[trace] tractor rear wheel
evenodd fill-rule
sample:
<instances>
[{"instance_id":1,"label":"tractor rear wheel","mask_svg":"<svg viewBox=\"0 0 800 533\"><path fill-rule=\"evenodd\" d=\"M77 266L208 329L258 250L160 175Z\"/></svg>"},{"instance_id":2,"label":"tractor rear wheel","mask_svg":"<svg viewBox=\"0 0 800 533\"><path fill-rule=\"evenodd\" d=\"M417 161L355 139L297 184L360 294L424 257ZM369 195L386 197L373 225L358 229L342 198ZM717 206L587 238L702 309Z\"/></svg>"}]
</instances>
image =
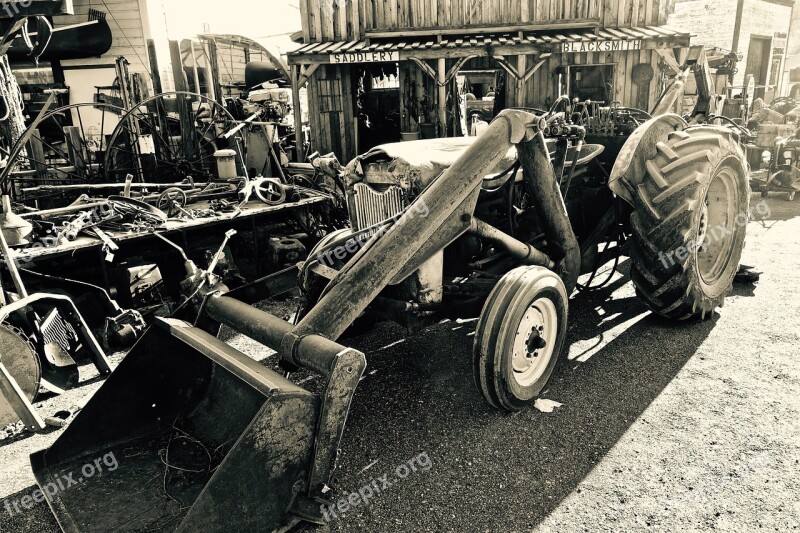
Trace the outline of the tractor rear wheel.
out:
<instances>
[{"instance_id":1,"label":"tractor rear wheel","mask_svg":"<svg viewBox=\"0 0 800 533\"><path fill-rule=\"evenodd\" d=\"M536 266L527 266L514 269L501 278L486 301L477 326L473 351L474 373L476 383L487 402L495 408L516 411L523 409L534 402L549 380L563 346L566 333L568 298L562 279L550 270Z\"/></svg>"},{"instance_id":2,"label":"tractor rear wheel","mask_svg":"<svg viewBox=\"0 0 800 533\"><path fill-rule=\"evenodd\" d=\"M705 318L722 306L737 271L744 244L748 215L750 191L744 154L729 129L711 126L699 126L671 133L666 141L657 143L655 157L647 162L647 174L640 183L626 183L634 198L634 212L631 217L633 236L631 247L631 276L640 297L653 312L670 319L683 320L695 317Z\"/></svg>"}]
</instances>

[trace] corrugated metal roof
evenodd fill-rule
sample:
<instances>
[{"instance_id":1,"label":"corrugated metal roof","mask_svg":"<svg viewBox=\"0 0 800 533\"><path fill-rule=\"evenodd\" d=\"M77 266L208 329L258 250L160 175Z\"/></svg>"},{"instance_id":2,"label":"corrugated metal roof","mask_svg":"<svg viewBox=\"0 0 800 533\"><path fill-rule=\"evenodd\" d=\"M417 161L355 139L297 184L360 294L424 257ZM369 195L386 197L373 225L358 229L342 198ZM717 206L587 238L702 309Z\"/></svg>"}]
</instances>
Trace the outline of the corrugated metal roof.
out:
<instances>
[{"instance_id":1,"label":"corrugated metal roof","mask_svg":"<svg viewBox=\"0 0 800 533\"><path fill-rule=\"evenodd\" d=\"M424 37L385 39L365 39L352 41L313 43L305 45L289 53L291 57L341 53L376 52L402 52L447 49L485 49L489 47L540 46L549 51L563 43L603 41L635 41L689 39L689 33L676 31L664 26L644 26L633 28L603 28L596 31L589 29L571 31L541 32L516 32L484 34L444 35L440 38Z\"/></svg>"}]
</instances>

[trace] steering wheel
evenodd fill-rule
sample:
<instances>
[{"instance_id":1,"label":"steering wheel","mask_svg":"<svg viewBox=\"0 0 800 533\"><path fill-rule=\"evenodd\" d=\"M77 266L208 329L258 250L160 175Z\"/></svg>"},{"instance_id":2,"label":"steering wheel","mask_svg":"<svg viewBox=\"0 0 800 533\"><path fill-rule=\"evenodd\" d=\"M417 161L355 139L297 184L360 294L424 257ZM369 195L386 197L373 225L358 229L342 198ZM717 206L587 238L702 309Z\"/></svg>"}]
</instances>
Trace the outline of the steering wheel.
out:
<instances>
[{"instance_id":1,"label":"steering wheel","mask_svg":"<svg viewBox=\"0 0 800 533\"><path fill-rule=\"evenodd\" d=\"M187 195L181 188L175 187L170 187L162 192L159 196L156 203L156 207L167 214L171 218L177 215L181 212L188 202Z\"/></svg>"},{"instance_id":2,"label":"steering wheel","mask_svg":"<svg viewBox=\"0 0 800 533\"><path fill-rule=\"evenodd\" d=\"M779 97L775 99L767 106L771 109L786 104L791 105L789 106L794 107L797 105L797 101L791 97L786 96L782 97Z\"/></svg>"},{"instance_id":3,"label":"steering wheel","mask_svg":"<svg viewBox=\"0 0 800 533\"><path fill-rule=\"evenodd\" d=\"M738 130L743 136L750 137L754 137L751 131L745 127L737 123L729 117L718 115L708 115L707 119L709 123L716 120L720 120L724 122Z\"/></svg>"}]
</instances>

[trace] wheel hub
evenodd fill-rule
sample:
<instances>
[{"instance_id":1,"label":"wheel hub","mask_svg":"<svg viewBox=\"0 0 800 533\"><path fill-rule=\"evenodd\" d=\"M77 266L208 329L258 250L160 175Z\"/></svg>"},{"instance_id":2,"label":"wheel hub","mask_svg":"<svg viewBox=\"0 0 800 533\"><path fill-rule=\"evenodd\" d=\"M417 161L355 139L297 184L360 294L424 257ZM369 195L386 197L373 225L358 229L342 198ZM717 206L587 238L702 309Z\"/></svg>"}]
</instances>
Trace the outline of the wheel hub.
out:
<instances>
[{"instance_id":1,"label":"wheel hub","mask_svg":"<svg viewBox=\"0 0 800 533\"><path fill-rule=\"evenodd\" d=\"M558 321L557 314L554 304L548 298L540 298L532 303L523 316L517 329L512 360L514 378L522 386L528 386L535 382L545 373L553 353L558 329Z\"/></svg>"},{"instance_id":2,"label":"wheel hub","mask_svg":"<svg viewBox=\"0 0 800 533\"><path fill-rule=\"evenodd\" d=\"M544 326L540 325L537 327L533 327L526 343L528 353L528 357L536 357L538 354L538 350L547 346L547 342L542 338L541 334Z\"/></svg>"}]
</instances>

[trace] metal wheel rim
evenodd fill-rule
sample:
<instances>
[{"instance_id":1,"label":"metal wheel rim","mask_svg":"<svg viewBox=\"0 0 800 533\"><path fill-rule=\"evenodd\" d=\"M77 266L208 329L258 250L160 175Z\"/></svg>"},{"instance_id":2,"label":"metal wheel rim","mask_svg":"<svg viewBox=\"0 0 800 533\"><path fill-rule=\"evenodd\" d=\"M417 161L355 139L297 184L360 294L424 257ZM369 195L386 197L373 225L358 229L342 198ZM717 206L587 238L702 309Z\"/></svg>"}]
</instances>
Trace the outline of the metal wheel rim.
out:
<instances>
[{"instance_id":1,"label":"metal wheel rim","mask_svg":"<svg viewBox=\"0 0 800 533\"><path fill-rule=\"evenodd\" d=\"M708 286L714 286L727 272L732 257L736 233L737 215L737 193L735 172L732 168L726 167L718 172L711 182L703 202L703 207L700 224L698 228L696 258L697 269L704 284Z\"/></svg>"},{"instance_id":2,"label":"metal wheel rim","mask_svg":"<svg viewBox=\"0 0 800 533\"><path fill-rule=\"evenodd\" d=\"M232 126L237 122L226 108L217 102L203 95L187 92L177 91L156 95L137 104L123 115L109 140L105 161L106 174L111 178L121 179L128 173L135 175L146 172L137 166L135 160L139 155L140 147L137 139L131 146L125 145L125 135L134 135L130 125L132 120L140 121L151 133L142 136L149 135L157 148L165 156L156 160L156 166L163 169L164 173L177 175L190 174L196 179L201 180L210 179L210 175L216 171L216 161L212 155L216 150L216 134L209 140L208 135L219 133L215 125L218 120L225 120ZM177 141L170 133L169 111L164 103L169 97L180 97L196 99L201 103L209 106L211 119L205 127L194 131L196 143L191 154L184 153L182 141ZM189 105L193 119L193 123L204 118L199 107L197 113L192 109L190 100ZM241 132L237 132L232 138L245 150L245 142ZM154 120L149 111L154 107L157 113L164 113L159 118L167 119L162 125L159 120ZM146 109L148 113L142 113L142 108ZM166 130L160 130L161 126L166 126Z\"/></svg>"},{"instance_id":3,"label":"metal wheel rim","mask_svg":"<svg viewBox=\"0 0 800 533\"><path fill-rule=\"evenodd\" d=\"M532 303L525 312L517 328L512 353L512 373L515 380L522 387L530 386L542 377L549 365L556 342L558 331L558 314L554 303L549 298L539 298ZM529 352L527 345L533 328L537 328L546 344L543 348Z\"/></svg>"},{"instance_id":4,"label":"metal wheel rim","mask_svg":"<svg viewBox=\"0 0 800 533\"><path fill-rule=\"evenodd\" d=\"M12 147L9 153L20 153L15 161L9 161L7 166L3 170L1 181L10 178L10 174L25 160L30 168L37 164L47 168L49 181L62 182L88 183L95 179L105 180L105 158L101 161L100 156L105 154L109 145L105 138L106 120L119 120L126 110L113 104L103 103L82 103L62 106L48 111L38 122L28 127L20 138ZM48 158L39 162L34 155L20 149L23 140L30 129L47 130L48 126L58 128L66 140L67 135L58 118L67 116L71 118L72 126L79 128L82 143L76 155L83 169L76 167L72 170L55 170L64 166ZM43 139L41 132L39 138L46 153L61 159L70 159L70 154L65 142L52 143L48 140ZM101 114L99 125L100 133L90 134L98 124L89 121L90 117L83 114L83 108Z\"/></svg>"}]
</instances>

